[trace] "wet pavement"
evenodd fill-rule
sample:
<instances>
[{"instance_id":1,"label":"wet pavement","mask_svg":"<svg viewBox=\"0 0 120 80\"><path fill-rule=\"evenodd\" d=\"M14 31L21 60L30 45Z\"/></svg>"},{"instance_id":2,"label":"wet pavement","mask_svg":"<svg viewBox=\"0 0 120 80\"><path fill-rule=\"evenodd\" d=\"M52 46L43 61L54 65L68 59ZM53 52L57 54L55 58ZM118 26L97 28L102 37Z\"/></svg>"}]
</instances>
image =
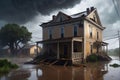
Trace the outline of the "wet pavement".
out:
<instances>
[{"instance_id":1,"label":"wet pavement","mask_svg":"<svg viewBox=\"0 0 120 80\"><path fill-rule=\"evenodd\" d=\"M120 80L120 67L115 68L108 65L113 64L115 63L120 64L120 62L118 58L117 57L113 57L113 60L109 62L104 62L90 63L86 65L88 66L84 67L72 67L74 66L70 67L71 66L65 67L61 66L57 66L41 65L43 64L37 65L25 65L21 63L25 61L25 59L19 59L18 61L20 66L21 67L16 70L13 70L7 74L5 74L1 76L0 75L0 80ZM17 63L15 58L13 61L15 63Z\"/></svg>"}]
</instances>

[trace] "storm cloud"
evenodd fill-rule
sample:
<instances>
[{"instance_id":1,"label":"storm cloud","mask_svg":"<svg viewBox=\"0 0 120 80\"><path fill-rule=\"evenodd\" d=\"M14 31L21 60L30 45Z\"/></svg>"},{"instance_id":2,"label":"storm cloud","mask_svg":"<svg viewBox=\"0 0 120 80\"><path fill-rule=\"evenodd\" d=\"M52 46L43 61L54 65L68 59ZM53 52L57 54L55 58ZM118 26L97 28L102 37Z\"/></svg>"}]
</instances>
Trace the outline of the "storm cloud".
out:
<instances>
[{"instance_id":1,"label":"storm cloud","mask_svg":"<svg viewBox=\"0 0 120 80\"><path fill-rule=\"evenodd\" d=\"M104 25L108 25L108 24L114 24L115 22L119 21L120 19L119 15L120 15L120 12L119 11L120 11L119 5L118 4L120 4L120 1L119 0L115 0L115 5L112 0L110 2L109 0L104 1L104 4L102 0L100 3L96 4L97 7L99 11L101 17L101 19ZM102 7L98 5L103 5ZM100 4L100 3L102 3ZM117 13L118 12L118 13Z\"/></svg>"},{"instance_id":2,"label":"storm cloud","mask_svg":"<svg viewBox=\"0 0 120 80\"><path fill-rule=\"evenodd\" d=\"M56 10L63 9L71 8L72 7L76 4L81 2L81 0L0 0L0 20L8 22L15 22L21 24L23 24L29 21L33 18L40 13L40 14L44 15L48 15L52 12Z\"/></svg>"}]
</instances>

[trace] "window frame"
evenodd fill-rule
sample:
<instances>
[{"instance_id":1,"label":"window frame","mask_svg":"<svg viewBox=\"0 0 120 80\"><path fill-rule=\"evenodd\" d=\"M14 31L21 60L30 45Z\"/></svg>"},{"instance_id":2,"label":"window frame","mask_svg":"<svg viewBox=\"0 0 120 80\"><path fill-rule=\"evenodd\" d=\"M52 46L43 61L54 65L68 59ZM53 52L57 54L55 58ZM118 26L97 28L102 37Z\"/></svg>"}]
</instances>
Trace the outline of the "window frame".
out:
<instances>
[{"instance_id":1,"label":"window frame","mask_svg":"<svg viewBox=\"0 0 120 80\"><path fill-rule=\"evenodd\" d=\"M99 38L99 32L97 30L97 41Z\"/></svg>"},{"instance_id":2,"label":"window frame","mask_svg":"<svg viewBox=\"0 0 120 80\"><path fill-rule=\"evenodd\" d=\"M64 32L65 34L64 27L62 27L61 26L60 31L61 38L64 38Z\"/></svg>"},{"instance_id":3,"label":"window frame","mask_svg":"<svg viewBox=\"0 0 120 80\"><path fill-rule=\"evenodd\" d=\"M90 53L93 54L93 46L94 45L90 44Z\"/></svg>"},{"instance_id":4,"label":"window frame","mask_svg":"<svg viewBox=\"0 0 120 80\"><path fill-rule=\"evenodd\" d=\"M78 25L76 23L74 26L73 33L74 37L78 36Z\"/></svg>"},{"instance_id":5,"label":"window frame","mask_svg":"<svg viewBox=\"0 0 120 80\"><path fill-rule=\"evenodd\" d=\"M96 17L97 16L93 15L93 19L96 23Z\"/></svg>"},{"instance_id":6,"label":"window frame","mask_svg":"<svg viewBox=\"0 0 120 80\"><path fill-rule=\"evenodd\" d=\"M92 26L89 25L89 35L91 39L93 36L92 28L93 30Z\"/></svg>"},{"instance_id":7,"label":"window frame","mask_svg":"<svg viewBox=\"0 0 120 80\"><path fill-rule=\"evenodd\" d=\"M52 30L51 26L48 30L48 33L49 39L52 39Z\"/></svg>"}]
</instances>

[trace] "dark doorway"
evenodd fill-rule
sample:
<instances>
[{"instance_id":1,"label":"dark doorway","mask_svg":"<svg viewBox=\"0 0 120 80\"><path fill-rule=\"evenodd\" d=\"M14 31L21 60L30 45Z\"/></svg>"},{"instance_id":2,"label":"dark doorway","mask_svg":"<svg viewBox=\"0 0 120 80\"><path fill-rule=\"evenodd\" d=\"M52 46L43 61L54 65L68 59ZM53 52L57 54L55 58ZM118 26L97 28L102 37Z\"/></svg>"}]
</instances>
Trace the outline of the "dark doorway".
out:
<instances>
[{"instance_id":1,"label":"dark doorway","mask_svg":"<svg viewBox=\"0 0 120 80\"><path fill-rule=\"evenodd\" d=\"M67 58L68 56L68 46L66 45L64 45L64 58Z\"/></svg>"},{"instance_id":2,"label":"dark doorway","mask_svg":"<svg viewBox=\"0 0 120 80\"><path fill-rule=\"evenodd\" d=\"M99 46L97 46L97 53L99 53Z\"/></svg>"},{"instance_id":3,"label":"dark doorway","mask_svg":"<svg viewBox=\"0 0 120 80\"><path fill-rule=\"evenodd\" d=\"M93 52L93 45L90 45L91 49L90 48L91 55Z\"/></svg>"}]
</instances>

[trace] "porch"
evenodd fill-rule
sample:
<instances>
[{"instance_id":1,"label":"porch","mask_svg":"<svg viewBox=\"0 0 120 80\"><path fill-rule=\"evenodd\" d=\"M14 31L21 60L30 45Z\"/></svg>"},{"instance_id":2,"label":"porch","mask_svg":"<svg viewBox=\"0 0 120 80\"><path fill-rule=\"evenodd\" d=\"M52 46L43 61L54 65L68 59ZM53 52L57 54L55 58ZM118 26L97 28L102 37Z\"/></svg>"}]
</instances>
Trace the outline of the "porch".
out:
<instances>
[{"instance_id":1,"label":"porch","mask_svg":"<svg viewBox=\"0 0 120 80\"><path fill-rule=\"evenodd\" d=\"M97 49L96 48L96 53L104 55L107 55L108 51L108 43L104 42L96 41L94 44L94 45Z\"/></svg>"},{"instance_id":2,"label":"porch","mask_svg":"<svg viewBox=\"0 0 120 80\"><path fill-rule=\"evenodd\" d=\"M61 39L51 40L41 41L37 42L37 46L40 42L41 43L43 44L43 53L46 53L51 56L48 57L56 56L53 58L56 58L58 60L71 60L72 62L72 64L80 63L82 61L83 53L83 38L81 37L75 37L73 38L67 38Z\"/></svg>"}]
</instances>

